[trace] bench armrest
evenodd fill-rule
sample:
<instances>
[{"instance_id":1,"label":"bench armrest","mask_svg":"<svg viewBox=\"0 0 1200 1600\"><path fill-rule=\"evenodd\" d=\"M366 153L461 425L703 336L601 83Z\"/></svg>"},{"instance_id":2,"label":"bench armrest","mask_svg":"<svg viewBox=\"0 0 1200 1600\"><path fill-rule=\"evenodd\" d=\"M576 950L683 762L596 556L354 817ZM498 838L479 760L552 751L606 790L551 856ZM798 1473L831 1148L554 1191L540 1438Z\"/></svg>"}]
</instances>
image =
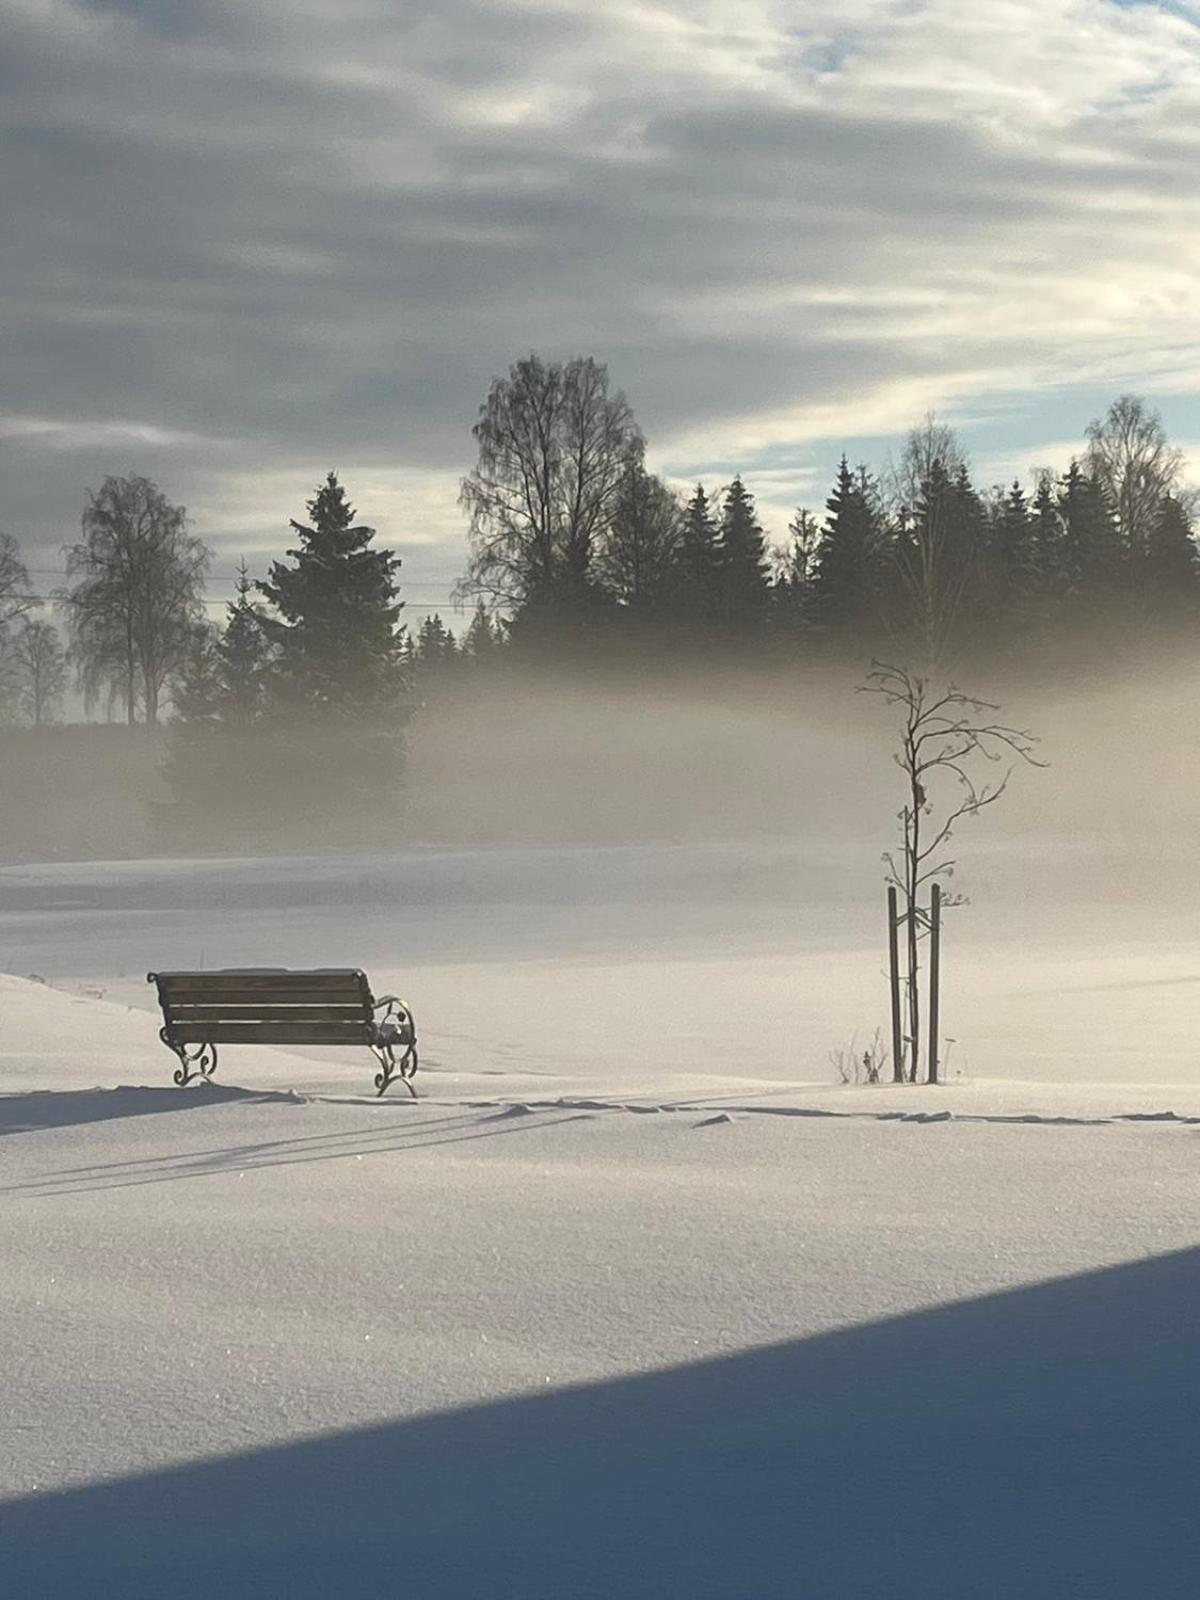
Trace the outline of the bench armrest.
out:
<instances>
[{"instance_id":1,"label":"bench armrest","mask_svg":"<svg viewBox=\"0 0 1200 1600\"><path fill-rule=\"evenodd\" d=\"M382 1038L389 1035L392 1040L412 1045L416 1039L415 1021L411 1009L396 995L386 995L371 1001L373 1011L383 1013L374 1024L376 1032Z\"/></svg>"}]
</instances>

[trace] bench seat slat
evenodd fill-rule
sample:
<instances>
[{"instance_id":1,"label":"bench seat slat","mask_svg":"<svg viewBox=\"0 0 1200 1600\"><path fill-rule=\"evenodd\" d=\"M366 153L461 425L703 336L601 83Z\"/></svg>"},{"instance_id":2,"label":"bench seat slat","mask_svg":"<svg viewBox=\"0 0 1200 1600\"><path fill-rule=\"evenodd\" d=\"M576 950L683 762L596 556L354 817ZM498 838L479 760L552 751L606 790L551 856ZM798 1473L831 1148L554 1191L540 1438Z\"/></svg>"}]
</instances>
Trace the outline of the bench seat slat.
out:
<instances>
[{"instance_id":1,"label":"bench seat slat","mask_svg":"<svg viewBox=\"0 0 1200 1600\"><path fill-rule=\"evenodd\" d=\"M205 1005L294 1005L310 1003L363 1007L369 996L369 990L326 989L318 987L246 989L231 985L223 988L187 989L181 991L165 986L160 992L162 1001L169 1007Z\"/></svg>"},{"instance_id":2,"label":"bench seat slat","mask_svg":"<svg viewBox=\"0 0 1200 1600\"><path fill-rule=\"evenodd\" d=\"M181 1044L366 1044L371 1042L369 1027L360 1020L350 1023L274 1022L257 1025L247 1022L184 1023L171 1025L169 1031L172 1039Z\"/></svg>"},{"instance_id":3,"label":"bench seat slat","mask_svg":"<svg viewBox=\"0 0 1200 1600\"><path fill-rule=\"evenodd\" d=\"M173 1027L184 1024L227 1021L233 1023L368 1023L372 1020L370 1011L359 998L343 1005L298 1003L289 1005L250 1003L244 1005L218 1004L181 1005L170 1001L167 1009L169 1025Z\"/></svg>"},{"instance_id":4,"label":"bench seat slat","mask_svg":"<svg viewBox=\"0 0 1200 1600\"><path fill-rule=\"evenodd\" d=\"M165 971L153 974L155 981L173 984L214 984L231 983L247 987L293 984L303 988L314 983L353 987L366 981L362 969L300 969L278 968L248 969L213 969Z\"/></svg>"},{"instance_id":5,"label":"bench seat slat","mask_svg":"<svg viewBox=\"0 0 1200 1600\"><path fill-rule=\"evenodd\" d=\"M302 988L317 986L353 990L365 982L365 976L356 970L317 972L309 973L286 969L275 972L251 973L216 969L208 972L167 973L155 975L158 982L175 988L233 985L251 988L288 986Z\"/></svg>"}]
</instances>

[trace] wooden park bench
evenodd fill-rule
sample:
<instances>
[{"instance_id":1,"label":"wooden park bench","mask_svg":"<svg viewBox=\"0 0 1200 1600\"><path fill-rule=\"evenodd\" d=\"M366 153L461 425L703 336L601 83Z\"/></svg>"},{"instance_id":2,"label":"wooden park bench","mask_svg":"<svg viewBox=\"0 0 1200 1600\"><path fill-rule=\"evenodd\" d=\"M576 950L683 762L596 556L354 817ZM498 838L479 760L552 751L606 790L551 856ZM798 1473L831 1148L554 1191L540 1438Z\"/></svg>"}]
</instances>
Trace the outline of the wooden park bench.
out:
<instances>
[{"instance_id":1,"label":"wooden park bench","mask_svg":"<svg viewBox=\"0 0 1200 1600\"><path fill-rule=\"evenodd\" d=\"M173 1080L182 1087L197 1077L209 1081L217 1069L218 1045L360 1045L370 1048L380 1065L373 1081L380 1096L398 1075L416 1099L413 1081L419 1063L413 1012L393 994L374 999L367 976L359 969L298 970L258 968L148 973L148 981L156 985L164 1023L159 1036L181 1061Z\"/></svg>"}]
</instances>

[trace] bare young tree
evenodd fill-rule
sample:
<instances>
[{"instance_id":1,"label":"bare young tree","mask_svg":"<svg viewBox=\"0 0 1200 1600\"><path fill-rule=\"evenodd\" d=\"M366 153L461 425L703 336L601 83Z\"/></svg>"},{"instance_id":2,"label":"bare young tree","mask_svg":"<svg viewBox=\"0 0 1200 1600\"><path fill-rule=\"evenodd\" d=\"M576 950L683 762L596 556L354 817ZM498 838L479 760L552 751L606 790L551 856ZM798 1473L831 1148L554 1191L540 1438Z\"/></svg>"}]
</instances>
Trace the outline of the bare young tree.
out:
<instances>
[{"instance_id":1,"label":"bare young tree","mask_svg":"<svg viewBox=\"0 0 1200 1600\"><path fill-rule=\"evenodd\" d=\"M58 597L66 616L72 654L84 692L92 700L114 686L124 700L128 723L134 724L140 704L147 726L156 724L164 687L183 660L193 628L202 615L201 597L211 553L200 539L188 533L185 508L170 504L152 481L137 476L128 478L109 477L89 499L82 518L82 540L66 550L68 578L74 580Z\"/></svg>"},{"instance_id":2,"label":"bare young tree","mask_svg":"<svg viewBox=\"0 0 1200 1600\"><path fill-rule=\"evenodd\" d=\"M931 925L925 897L934 881L953 877L956 862L944 853L960 820L983 812L1002 797L1016 763L1045 766L1034 754L1038 741L1033 734L995 719L1000 708L951 686L938 690L929 679L899 666L876 661L861 691L878 695L901 715L900 741L892 759L904 776L905 800L900 812L900 850L884 852L888 883L898 891L906 955L903 983L908 1021L902 1059L892 1062L895 1080L916 1082L923 1055L922 1025L919 986L921 940ZM1005 765L1005 770L991 782L980 781L983 763ZM949 895L941 901L946 907L964 903L962 896Z\"/></svg>"},{"instance_id":3,"label":"bare young tree","mask_svg":"<svg viewBox=\"0 0 1200 1600\"><path fill-rule=\"evenodd\" d=\"M896 532L892 547L900 591L922 647L926 673L937 674L962 605L971 569L971 553L962 547L962 527L955 515L955 482L967 472L967 458L953 429L929 412L920 426L911 430L898 463L892 463L885 475L886 495L895 518Z\"/></svg>"},{"instance_id":4,"label":"bare young tree","mask_svg":"<svg viewBox=\"0 0 1200 1600\"><path fill-rule=\"evenodd\" d=\"M52 720L60 706L67 682L66 660L57 629L47 620L34 619L26 621L15 637L12 653L21 713L37 728Z\"/></svg>"},{"instance_id":5,"label":"bare young tree","mask_svg":"<svg viewBox=\"0 0 1200 1600\"><path fill-rule=\"evenodd\" d=\"M816 516L808 508L798 507L788 525L789 543L773 546L769 553L775 584L801 594L808 588L814 569L816 556L821 540L821 526Z\"/></svg>"},{"instance_id":6,"label":"bare young tree","mask_svg":"<svg viewBox=\"0 0 1200 1600\"><path fill-rule=\"evenodd\" d=\"M1164 498L1177 487L1183 468L1183 453L1169 444L1160 415L1138 397L1127 393L1114 400L1103 418L1093 420L1087 429L1086 471L1101 488L1114 511L1125 548L1136 558L1153 534Z\"/></svg>"},{"instance_id":7,"label":"bare young tree","mask_svg":"<svg viewBox=\"0 0 1200 1600\"><path fill-rule=\"evenodd\" d=\"M460 501L468 512L471 555L461 591L511 605L575 602L586 594L594 549L607 522L628 456L642 440L624 395L609 393L607 368L588 357L551 365L532 354L493 383L473 431L479 450L477 465L461 485Z\"/></svg>"}]
</instances>

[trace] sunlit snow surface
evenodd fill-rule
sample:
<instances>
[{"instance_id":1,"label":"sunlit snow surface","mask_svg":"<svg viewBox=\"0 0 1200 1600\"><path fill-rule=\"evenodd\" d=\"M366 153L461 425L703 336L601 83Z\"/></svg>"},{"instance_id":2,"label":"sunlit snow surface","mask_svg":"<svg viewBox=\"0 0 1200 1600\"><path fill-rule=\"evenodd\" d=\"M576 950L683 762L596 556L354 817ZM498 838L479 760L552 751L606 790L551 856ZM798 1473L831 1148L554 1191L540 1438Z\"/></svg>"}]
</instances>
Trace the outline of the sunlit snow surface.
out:
<instances>
[{"instance_id":1,"label":"sunlit snow surface","mask_svg":"<svg viewBox=\"0 0 1200 1600\"><path fill-rule=\"evenodd\" d=\"M1181 894L1096 914L1078 862L992 859L948 929L946 1023L954 1081L941 1091L833 1086L826 1053L886 1019L878 923L855 862L769 847L502 851L2 869L0 1003L0 1588L15 1595L810 1596L1184 1596L1200 1591L1193 1525L1200 1484L1200 1051L1200 953ZM423 1032L422 1102L373 1099L370 1057L227 1049L217 1085L175 1090L144 973L151 966L356 964L412 1002Z\"/></svg>"}]
</instances>

